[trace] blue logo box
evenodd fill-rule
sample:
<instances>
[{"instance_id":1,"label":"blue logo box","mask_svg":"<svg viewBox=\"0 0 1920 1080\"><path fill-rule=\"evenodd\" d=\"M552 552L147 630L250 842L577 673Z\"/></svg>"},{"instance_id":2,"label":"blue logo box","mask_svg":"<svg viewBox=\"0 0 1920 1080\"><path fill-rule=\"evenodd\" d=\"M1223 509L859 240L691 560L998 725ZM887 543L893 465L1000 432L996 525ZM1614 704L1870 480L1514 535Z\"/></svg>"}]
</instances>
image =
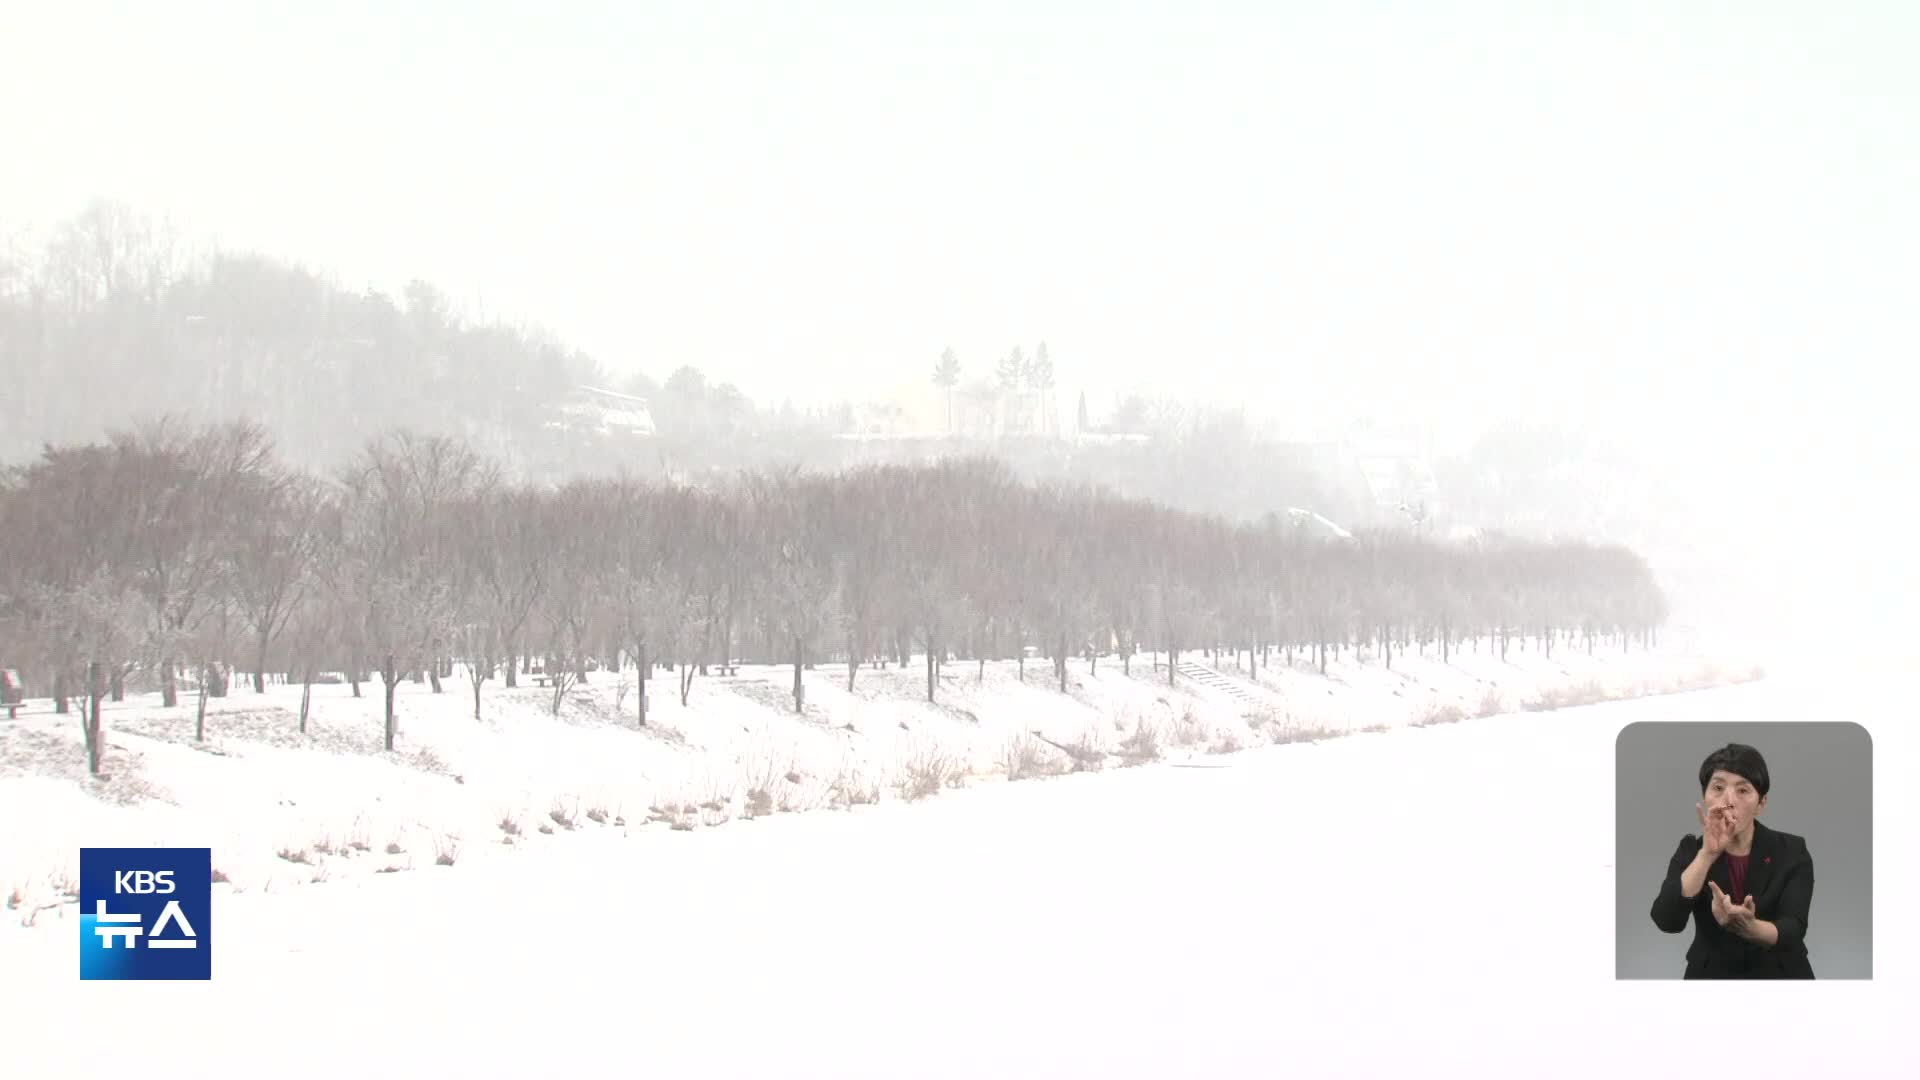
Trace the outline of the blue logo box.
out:
<instances>
[{"instance_id":1,"label":"blue logo box","mask_svg":"<svg viewBox=\"0 0 1920 1080\"><path fill-rule=\"evenodd\" d=\"M207 980L211 978L211 848L83 848L80 852L80 964L82 980Z\"/></svg>"}]
</instances>

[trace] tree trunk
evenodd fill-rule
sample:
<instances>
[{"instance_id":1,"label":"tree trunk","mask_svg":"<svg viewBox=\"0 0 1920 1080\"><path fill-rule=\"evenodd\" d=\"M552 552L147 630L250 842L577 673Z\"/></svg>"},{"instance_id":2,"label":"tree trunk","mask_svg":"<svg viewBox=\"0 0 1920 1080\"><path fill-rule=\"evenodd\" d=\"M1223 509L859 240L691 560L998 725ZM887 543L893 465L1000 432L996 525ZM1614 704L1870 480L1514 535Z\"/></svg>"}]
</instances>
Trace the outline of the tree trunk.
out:
<instances>
[{"instance_id":1,"label":"tree trunk","mask_svg":"<svg viewBox=\"0 0 1920 1080\"><path fill-rule=\"evenodd\" d=\"M439 669L439 661L436 660L428 672L432 693L437 695L443 693L443 686L441 676Z\"/></svg>"},{"instance_id":2,"label":"tree trunk","mask_svg":"<svg viewBox=\"0 0 1920 1080\"><path fill-rule=\"evenodd\" d=\"M110 699L117 703L125 701L125 678L129 670L123 665L115 668L110 677Z\"/></svg>"},{"instance_id":3,"label":"tree trunk","mask_svg":"<svg viewBox=\"0 0 1920 1080\"><path fill-rule=\"evenodd\" d=\"M163 658L161 663L162 697L162 703L165 708L173 708L178 706L178 692L174 672L174 665L171 658Z\"/></svg>"},{"instance_id":4,"label":"tree trunk","mask_svg":"<svg viewBox=\"0 0 1920 1080\"><path fill-rule=\"evenodd\" d=\"M203 663L200 673L200 692L198 698L195 738L196 742L204 742L204 737L206 709L211 679L210 665Z\"/></svg>"},{"instance_id":5,"label":"tree trunk","mask_svg":"<svg viewBox=\"0 0 1920 1080\"><path fill-rule=\"evenodd\" d=\"M793 681L793 693L795 713L798 715L804 713L804 689L802 678L804 659L804 642L798 634L794 636Z\"/></svg>"},{"instance_id":6,"label":"tree trunk","mask_svg":"<svg viewBox=\"0 0 1920 1080\"><path fill-rule=\"evenodd\" d=\"M393 750L397 731L395 708L394 704L398 678L394 657L390 652L385 658L382 673L384 688L385 717L384 722L384 749L389 752Z\"/></svg>"},{"instance_id":7,"label":"tree trunk","mask_svg":"<svg viewBox=\"0 0 1920 1080\"><path fill-rule=\"evenodd\" d=\"M647 727L647 689L650 673L647 645L642 641L638 646L637 655L637 685L639 701L638 708L639 727Z\"/></svg>"},{"instance_id":8,"label":"tree trunk","mask_svg":"<svg viewBox=\"0 0 1920 1080\"><path fill-rule=\"evenodd\" d=\"M514 689L518 687L517 677L518 671L517 660L519 659L510 645L505 658L504 672L505 688Z\"/></svg>"},{"instance_id":9,"label":"tree trunk","mask_svg":"<svg viewBox=\"0 0 1920 1080\"><path fill-rule=\"evenodd\" d=\"M264 694L266 690L266 670L270 639L269 633L263 630L256 635L256 659L254 675L254 685L256 694Z\"/></svg>"},{"instance_id":10,"label":"tree trunk","mask_svg":"<svg viewBox=\"0 0 1920 1080\"><path fill-rule=\"evenodd\" d=\"M1060 636L1056 658L1056 670L1058 678L1060 692L1064 694L1067 690L1067 636L1063 631Z\"/></svg>"},{"instance_id":11,"label":"tree trunk","mask_svg":"<svg viewBox=\"0 0 1920 1080\"><path fill-rule=\"evenodd\" d=\"M102 691L98 661L90 661L88 667L88 696L89 706L83 718L85 743L87 751L90 774L97 777L100 773L104 750L101 726L101 713Z\"/></svg>"},{"instance_id":12,"label":"tree trunk","mask_svg":"<svg viewBox=\"0 0 1920 1080\"><path fill-rule=\"evenodd\" d=\"M304 667L302 672L303 684L301 702L299 712L299 731L301 735L306 735L310 708L311 692L314 673L311 663Z\"/></svg>"},{"instance_id":13,"label":"tree trunk","mask_svg":"<svg viewBox=\"0 0 1920 1080\"><path fill-rule=\"evenodd\" d=\"M855 678L859 663L859 657L856 634L850 628L848 636L848 679L847 688L849 693L853 692L855 684Z\"/></svg>"},{"instance_id":14,"label":"tree trunk","mask_svg":"<svg viewBox=\"0 0 1920 1080\"><path fill-rule=\"evenodd\" d=\"M1393 645L1390 629L1383 628L1381 632L1381 643L1386 671L1392 671Z\"/></svg>"},{"instance_id":15,"label":"tree trunk","mask_svg":"<svg viewBox=\"0 0 1920 1080\"><path fill-rule=\"evenodd\" d=\"M930 634L926 657L927 699L929 703L936 703L936 662L935 658L936 652L935 646Z\"/></svg>"}]
</instances>

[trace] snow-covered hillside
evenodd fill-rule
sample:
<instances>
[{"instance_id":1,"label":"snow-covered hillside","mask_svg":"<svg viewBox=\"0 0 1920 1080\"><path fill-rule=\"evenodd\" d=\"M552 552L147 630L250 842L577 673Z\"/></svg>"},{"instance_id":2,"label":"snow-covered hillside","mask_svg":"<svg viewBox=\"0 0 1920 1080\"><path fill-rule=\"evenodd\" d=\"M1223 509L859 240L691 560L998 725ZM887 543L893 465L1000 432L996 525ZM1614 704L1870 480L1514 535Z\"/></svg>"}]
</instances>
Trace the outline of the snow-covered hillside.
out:
<instances>
[{"instance_id":1,"label":"snow-covered hillside","mask_svg":"<svg viewBox=\"0 0 1920 1080\"><path fill-rule=\"evenodd\" d=\"M926 703L923 666L860 671L849 694L844 665L824 665L806 675L806 712L792 713L791 668L745 668L734 677L696 678L683 706L671 672L651 681L649 727L640 729L631 684L604 673L569 693L556 720L547 689L485 687L479 721L460 676L441 695L409 683L399 690L400 738L393 753L382 752L379 684L357 700L346 685L316 686L307 735L297 731L298 687L274 687L263 697L242 689L210 703L206 743L194 742L194 701L168 710L149 697L104 712L109 748L103 784L86 778L78 716L53 716L44 702L0 729L0 895L14 921L36 924L69 906L80 846L209 845L230 889L268 891L505 856L574 832L608 829L624 834L709 828L740 818L933 795L965 785L1112 763L1215 756L1244 748L1354 730L1513 711L1569 694L1628 696L1718 681L1741 674L1671 653L1571 652L1548 658L1515 650L1504 663L1488 652L1396 658L1394 670L1347 652L1322 676L1302 657L1257 670L1250 680L1227 659L1218 672L1190 653L1170 688L1163 663L1137 656L1128 676L1114 659L1072 664L1065 695L1048 665L959 664L944 667L936 706Z\"/></svg>"},{"instance_id":2,"label":"snow-covered hillside","mask_svg":"<svg viewBox=\"0 0 1920 1080\"><path fill-rule=\"evenodd\" d=\"M216 978L205 984L79 983L73 928L0 934L0 1014L7 1024L7 1064L26 1073L180 1064L201 1075L754 1076L1371 1076L1416 1069L1423 1075L1683 1075L1700 1070L1773 1009L1792 1015L1791 1036L1767 1039L1769 1070L1882 1073L1903 1027L1898 984L1912 983L1910 938L1882 933L1874 983L1791 986L1710 1000L1694 985L1613 982L1612 749L1619 728L1643 719L1799 719L1826 709L1868 721L1883 761L1913 745L1909 734L1871 711L1892 683L1822 677L1701 692L1260 748L1190 768L1166 764L1030 783L977 785L925 801L739 822L709 831L599 829L444 869L338 880L321 887L216 892ZM1882 896L1907 895L1912 869L1887 859L1875 869ZM1882 836L1913 822L1892 811L1897 790L1880 799ZM82 1015L99 1036L77 1045L66 1021Z\"/></svg>"}]
</instances>

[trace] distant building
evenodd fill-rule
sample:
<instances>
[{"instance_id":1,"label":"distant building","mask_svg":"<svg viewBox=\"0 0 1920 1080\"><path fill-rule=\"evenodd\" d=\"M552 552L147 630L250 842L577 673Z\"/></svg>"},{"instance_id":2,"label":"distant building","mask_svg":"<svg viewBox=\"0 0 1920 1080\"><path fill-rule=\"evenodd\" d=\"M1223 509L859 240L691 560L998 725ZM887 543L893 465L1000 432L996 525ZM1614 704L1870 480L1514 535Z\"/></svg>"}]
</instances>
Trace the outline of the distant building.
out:
<instances>
[{"instance_id":1,"label":"distant building","mask_svg":"<svg viewBox=\"0 0 1920 1080\"><path fill-rule=\"evenodd\" d=\"M1376 521L1430 522L1445 510L1431 457L1419 440L1362 430L1338 437L1288 444L1289 458L1327 479L1353 505L1367 508Z\"/></svg>"},{"instance_id":2,"label":"distant building","mask_svg":"<svg viewBox=\"0 0 1920 1080\"><path fill-rule=\"evenodd\" d=\"M1286 511L1286 521L1294 528L1306 535L1321 539L1334 540L1350 540L1354 538L1350 531L1316 512L1304 508L1290 507Z\"/></svg>"},{"instance_id":3,"label":"distant building","mask_svg":"<svg viewBox=\"0 0 1920 1080\"><path fill-rule=\"evenodd\" d=\"M576 386L558 408L559 417L547 423L546 427L570 431L617 435L649 436L655 433L655 425L647 399L591 386Z\"/></svg>"}]
</instances>

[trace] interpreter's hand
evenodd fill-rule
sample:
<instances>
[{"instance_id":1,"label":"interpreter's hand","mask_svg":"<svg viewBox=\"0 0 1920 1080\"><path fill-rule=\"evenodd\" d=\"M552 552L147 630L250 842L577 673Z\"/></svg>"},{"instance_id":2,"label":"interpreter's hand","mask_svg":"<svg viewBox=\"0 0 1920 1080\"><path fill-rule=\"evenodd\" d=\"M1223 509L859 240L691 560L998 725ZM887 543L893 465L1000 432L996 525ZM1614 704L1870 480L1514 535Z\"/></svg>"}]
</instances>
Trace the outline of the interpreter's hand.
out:
<instances>
[{"instance_id":1,"label":"interpreter's hand","mask_svg":"<svg viewBox=\"0 0 1920 1080\"><path fill-rule=\"evenodd\" d=\"M1724 807L1708 811L1703 803L1696 803L1696 811L1702 827L1704 851L1711 858L1717 858L1725 849L1731 838L1732 832L1731 818Z\"/></svg>"},{"instance_id":2,"label":"interpreter's hand","mask_svg":"<svg viewBox=\"0 0 1920 1080\"><path fill-rule=\"evenodd\" d=\"M1755 925L1758 920L1753 895L1748 895L1740 905L1730 906L1727 927L1728 931L1746 940L1753 940L1755 936Z\"/></svg>"},{"instance_id":3,"label":"interpreter's hand","mask_svg":"<svg viewBox=\"0 0 1920 1080\"><path fill-rule=\"evenodd\" d=\"M1734 904L1715 882L1709 881L1712 898L1712 909L1716 922L1727 931L1743 938L1750 937L1753 924L1757 919L1754 897L1750 894L1738 905Z\"/></svg>"}]
</instances>

